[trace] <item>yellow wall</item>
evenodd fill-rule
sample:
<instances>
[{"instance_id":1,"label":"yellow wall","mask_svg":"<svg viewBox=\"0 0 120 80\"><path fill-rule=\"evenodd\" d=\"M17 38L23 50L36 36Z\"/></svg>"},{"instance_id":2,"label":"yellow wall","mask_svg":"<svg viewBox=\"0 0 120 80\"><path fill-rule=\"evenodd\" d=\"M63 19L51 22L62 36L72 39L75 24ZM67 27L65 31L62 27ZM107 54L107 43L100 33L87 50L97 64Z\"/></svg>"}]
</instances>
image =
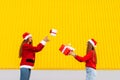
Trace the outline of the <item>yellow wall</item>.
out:
<instances>
[{"instance_id":1,"label":"yellow wall","mask_svg":"<svg viewBox=\"0 0 120 80\"><path fill-rule=\"evenodd\" d=\"M44 38L44 36L48 35L51 28L55 28L59 31L56 37L50 37L50 41L42 51L37 54L36 64L35 65L35 69L83 69L85 68L84 63L80 63L70 56L66 56L59 52L59 48L62 43L71 43L74 48L76 49L75 52L79 55L84 56L86 51L86 43L88 39L92 38L96 39L98 43L96 48L98 60L97 69L120 69L120 51L119 47L120 43L120 0L0 0L0 69L18 69L19 67L20 60L18 57L18 53L20 45L23 39L22 40L22 35L25 31L30 32L33 36L34 41L34 45L37 45L38 42Z\"/></svg>"}]
</instances>

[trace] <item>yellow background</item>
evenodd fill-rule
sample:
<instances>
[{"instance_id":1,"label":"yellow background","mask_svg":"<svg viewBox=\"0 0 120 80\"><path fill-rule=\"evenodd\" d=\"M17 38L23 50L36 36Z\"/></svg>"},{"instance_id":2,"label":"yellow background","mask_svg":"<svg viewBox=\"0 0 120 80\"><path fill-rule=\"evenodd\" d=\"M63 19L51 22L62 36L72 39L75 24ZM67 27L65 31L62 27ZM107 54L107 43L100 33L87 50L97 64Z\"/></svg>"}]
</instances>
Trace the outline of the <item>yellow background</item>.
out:
<instances>
[{"instance_id":1,"label":"yellow background","mask_svg":"<svg viewBox=\"0 0 120 80\"><path fill-rule=\"evenodd\" d=\"M18 53L20 45L23 39L22 38L22 34L25 32L30 32L33 36L34 45L36 45L47 35L49 35L49 31L51 28L55 28L59 31L58 32L56 37L48 37L50 38L50 42L48 42L46 46L41 52L37 53L36 58L35 69L72 69L70 70L77 69L83 69L85 68L84 63L81 63L77 61L72 57L63 55L59 50L60 45L63 44L71 43L74 48L76 49L75 52L79 55L84 56L86 51L86 44L88 40L88 39L93 38L98 42L96 49L97 55L98 60L97 69L120 69L120 46L119 48L120 42L120 0L0 0L0 69L19 69L19 66L20 60L18 57Z\"/></svg>"}]
</instances>

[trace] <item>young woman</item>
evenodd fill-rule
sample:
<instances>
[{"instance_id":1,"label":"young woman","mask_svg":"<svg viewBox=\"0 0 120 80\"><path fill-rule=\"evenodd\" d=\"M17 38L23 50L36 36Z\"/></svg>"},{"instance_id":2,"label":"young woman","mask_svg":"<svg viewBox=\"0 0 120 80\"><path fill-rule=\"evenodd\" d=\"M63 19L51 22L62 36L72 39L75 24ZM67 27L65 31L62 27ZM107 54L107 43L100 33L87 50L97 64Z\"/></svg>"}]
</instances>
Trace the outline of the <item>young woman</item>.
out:
<instances>
[{"instance_id":1,"label":"young woman","mask_svg":"<svg viewBox=\"0 0 120 80\"><path fill-rule=\"evenodd\" d=\"M26 33L23 34L23 39L24 39L20 47L19 56L20 59L21 57L20 70L20 80L29 80L31 72L32 67L33 68L35 61L35 52L37 52L41 51L44 47L47 41L48 42L49 41L48 37L45 37L37 46L33 46L32 43L33 43L32 36L31 34L26 32Z\"/></svg>"},{"instance_id":2,"label":"young woman","mask_svg":"<svg viewBox=\"0 0 120 80\"><path fill-rule=\"evenodd\" d=\"M95 80L96 78L96 69L97 59L96 54L95 47L97 43L94 39L90 39L88 42L87 47L86 55L83 57L77 55L73 52L70 52L70 55L74 56L74 58L80 62L85 62L86 64L86 80Z\"/></svg>"}]
</instances>

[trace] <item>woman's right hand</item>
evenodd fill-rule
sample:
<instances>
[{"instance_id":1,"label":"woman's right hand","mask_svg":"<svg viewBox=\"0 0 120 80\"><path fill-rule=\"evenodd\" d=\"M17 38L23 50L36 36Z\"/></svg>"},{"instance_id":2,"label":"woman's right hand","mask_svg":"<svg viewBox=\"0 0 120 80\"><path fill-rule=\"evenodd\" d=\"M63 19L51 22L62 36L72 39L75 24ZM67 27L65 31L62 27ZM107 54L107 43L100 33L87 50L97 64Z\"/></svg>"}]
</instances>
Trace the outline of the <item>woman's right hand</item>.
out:
<instances>
[{"instance_id":1,"label":"woman's right hand","mask_svg":"<svg viewBox=\"0 0 120 80\"><path fill-rule=\"evenodd\" d=\"M69 55L73 56L74 57L77 55L72 51L70 51Z\"/></svg>"},{"instance_id":2,"label":"woman's right hand","mask_svg":"<svg viewBox=\"0 0 120 80\"><path fill-rule=\"evenodd\" d=\"M43 40L46 42L50 41L49 40L47 35Z\"/></svg>"}]
</instances>

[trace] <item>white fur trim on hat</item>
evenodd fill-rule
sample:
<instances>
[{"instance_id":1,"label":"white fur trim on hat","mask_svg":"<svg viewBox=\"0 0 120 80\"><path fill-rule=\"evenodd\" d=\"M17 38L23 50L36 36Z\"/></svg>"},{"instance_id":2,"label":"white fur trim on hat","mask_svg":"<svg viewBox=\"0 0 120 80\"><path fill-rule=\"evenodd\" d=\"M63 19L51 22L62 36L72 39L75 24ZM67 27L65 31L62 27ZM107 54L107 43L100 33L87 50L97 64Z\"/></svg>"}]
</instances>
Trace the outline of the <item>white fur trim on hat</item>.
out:
<instances>
[{"instance_id":1,"label":"white fur trim on hat","mask_svg":"<svg viewBox=\"0 0 120 80\"><path fill-rule=\"evenodd\" d=\"M89 42L95 47L96 47L95 43L94 43L91 39L87 41Z\"/></svg>"},{"instance_id":2,"label":"white fur trim on hat","mask_svg":"<svg viewBox=\"0 0 120 80\"><path fill-rule=\"evenodd\" d=\"M30 34L28 35L23 39L26 40L30 37L32 37L32 35Z\"/></svg>"}]
</instances>

